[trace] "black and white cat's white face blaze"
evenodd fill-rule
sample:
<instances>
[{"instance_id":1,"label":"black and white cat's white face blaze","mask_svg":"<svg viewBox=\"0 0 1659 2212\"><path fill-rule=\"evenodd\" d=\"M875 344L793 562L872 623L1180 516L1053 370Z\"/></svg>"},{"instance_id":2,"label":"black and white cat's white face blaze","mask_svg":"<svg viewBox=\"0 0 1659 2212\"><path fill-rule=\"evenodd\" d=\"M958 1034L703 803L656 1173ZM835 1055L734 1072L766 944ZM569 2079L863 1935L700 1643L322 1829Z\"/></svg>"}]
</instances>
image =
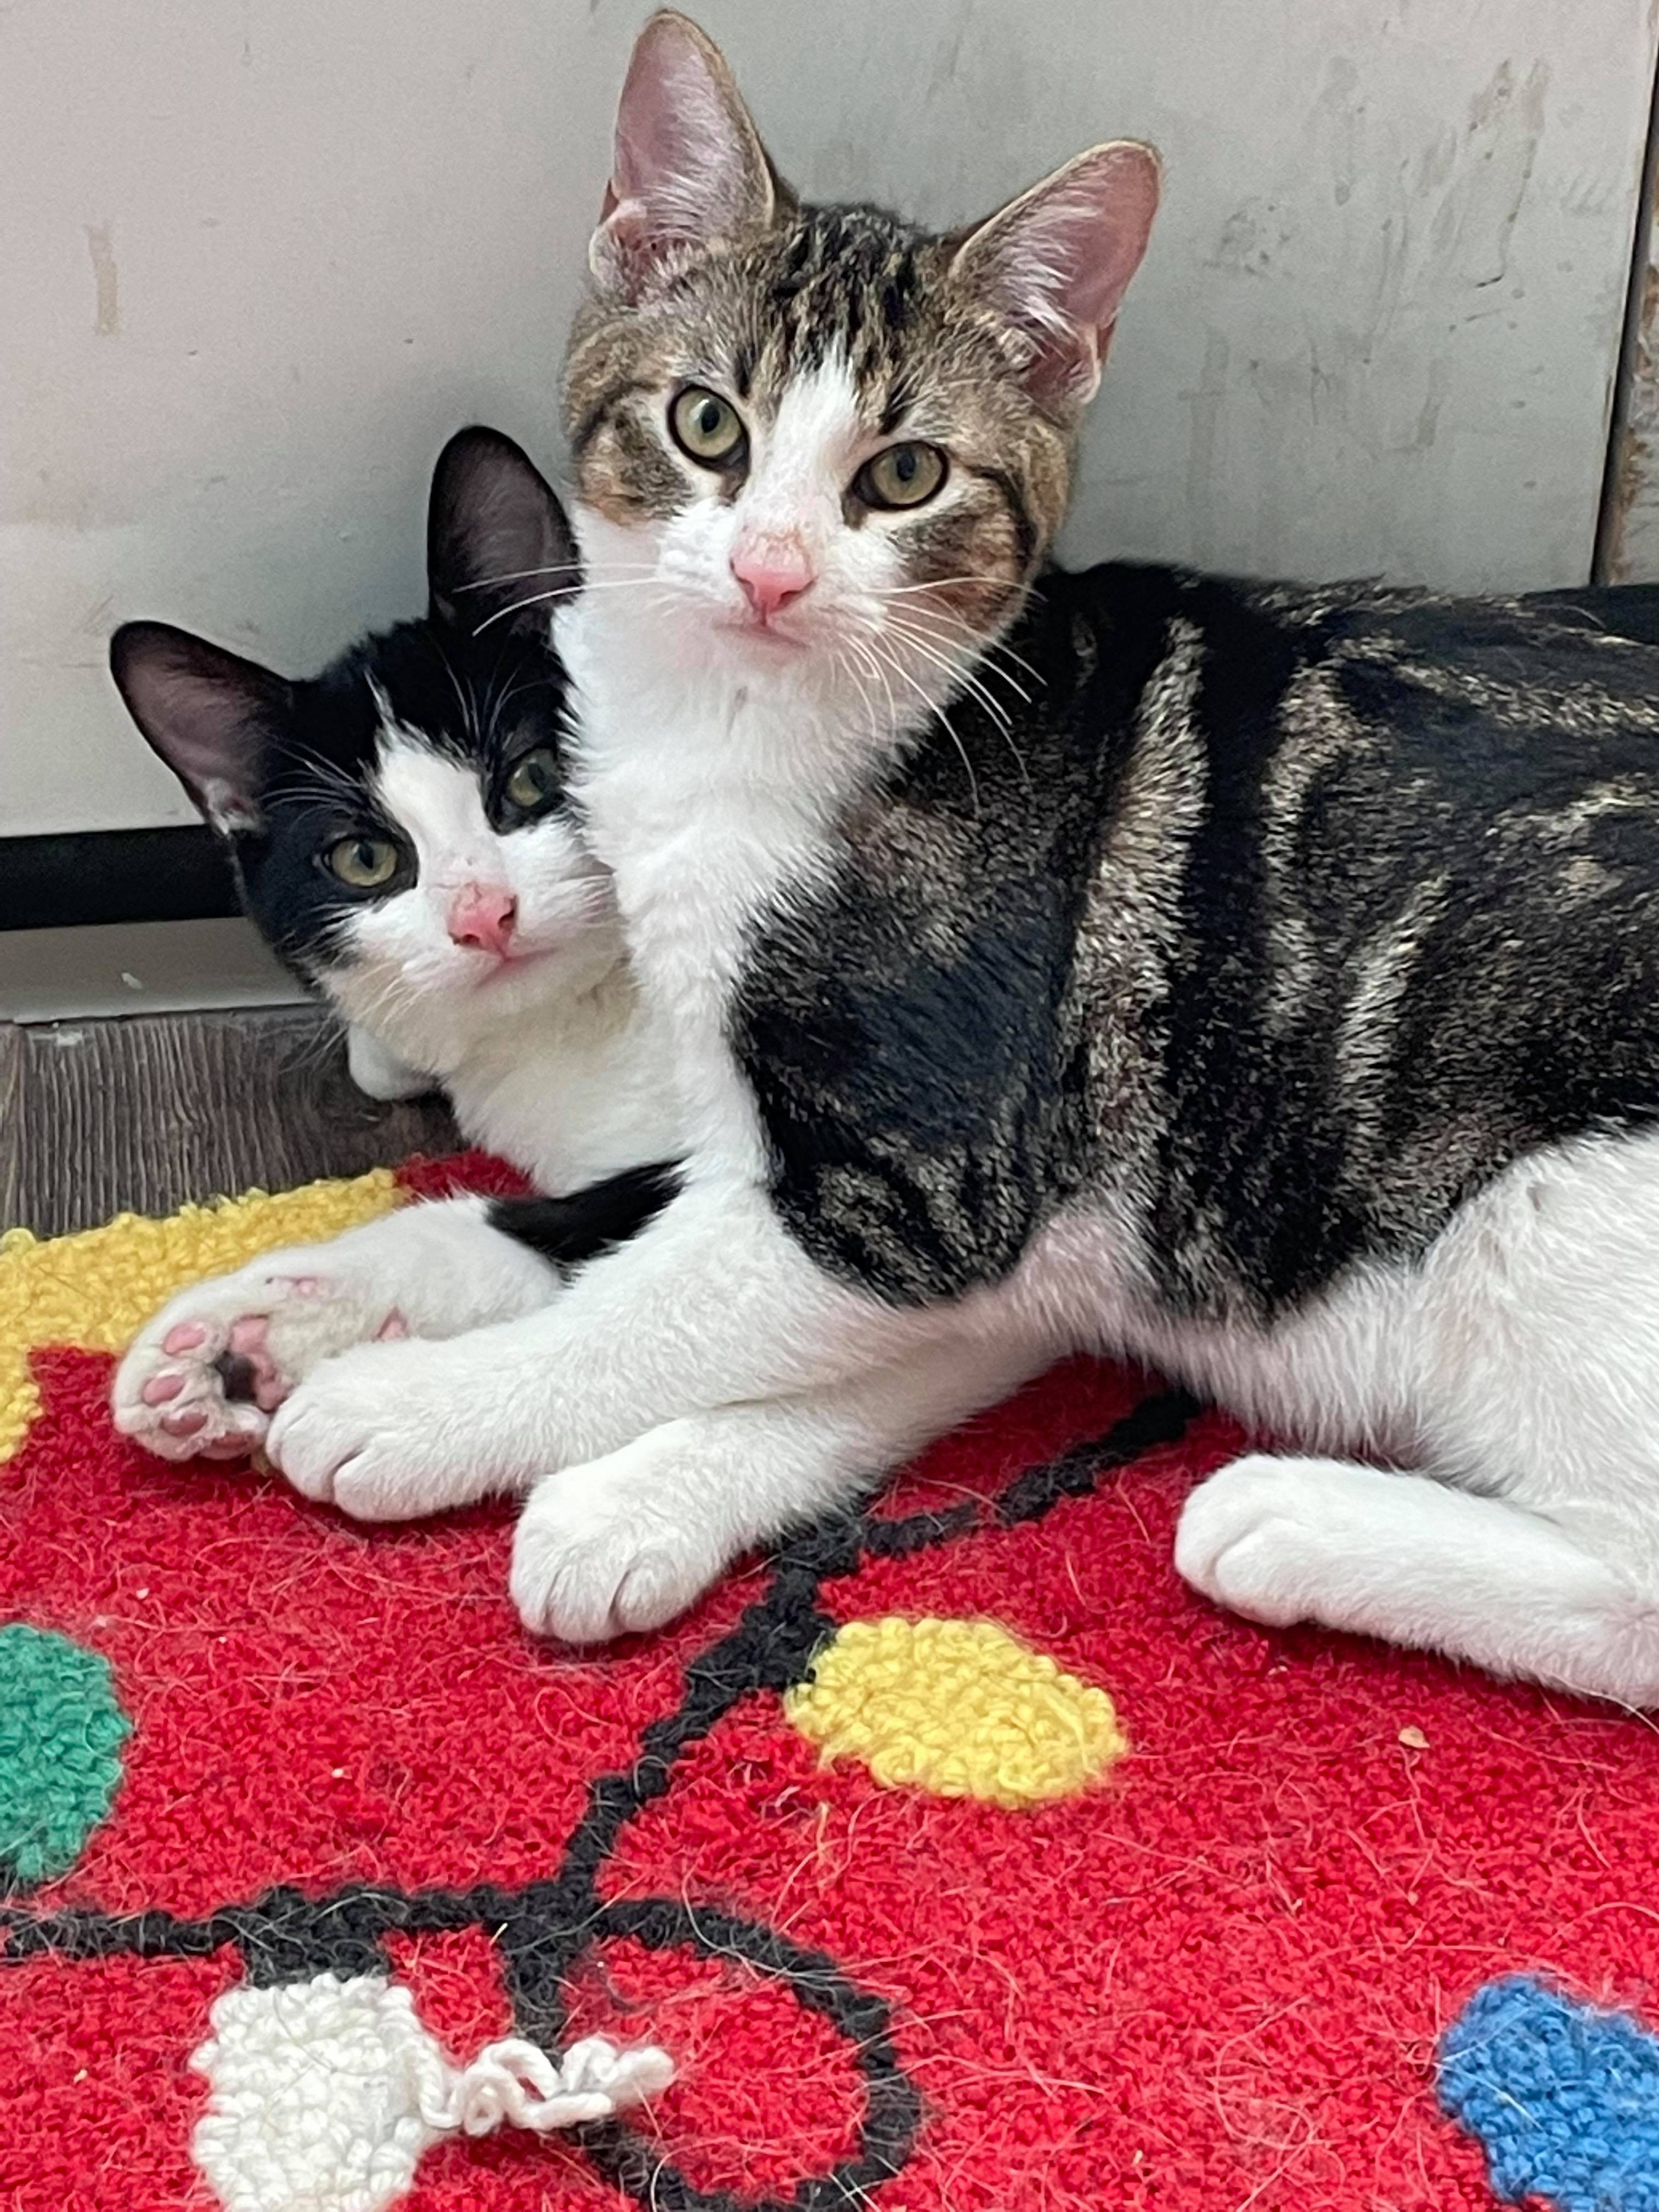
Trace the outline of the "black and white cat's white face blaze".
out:
<instances>
[{"instance_id":1,"label":"black and white cat's white face blaze","mask_svg":"<svg viewBox=\"0 0 1659 2212\"><path fill-rule=\"evenodd\" d=\"M127 625L111 647L115 678L140 729L232 846L249 912L283 959L348 1015L381 1033L403 1056L440 1074L493 1030L507 1030L540 1004L592 988L623 957L610 879L583 848L565 800L565 676L549 641L545 596L574 584L574 553L556 500L523 453L495 434L474 429L450 441L434 474L428 520L428 615L359 644L312 681L289 683L186 633L153 623Z\"/></svg>"}]
</instances>

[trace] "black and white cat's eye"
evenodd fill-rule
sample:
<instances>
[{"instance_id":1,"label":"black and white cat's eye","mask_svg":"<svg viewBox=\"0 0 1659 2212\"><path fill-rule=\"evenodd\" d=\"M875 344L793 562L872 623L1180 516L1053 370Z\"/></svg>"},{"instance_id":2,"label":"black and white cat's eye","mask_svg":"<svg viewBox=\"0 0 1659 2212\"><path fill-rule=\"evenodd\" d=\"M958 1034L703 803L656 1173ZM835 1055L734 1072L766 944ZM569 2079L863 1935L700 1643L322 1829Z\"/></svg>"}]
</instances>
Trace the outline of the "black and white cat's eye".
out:
<instances>
[{"instance_id":1,"label":"black and white cat's eye","mask_svg":"<svg viewBox=\"0 0 1659 2212\"><path fill-rule=\"evenodd\" d=\"M688 386L671 403L668 417L670 432L683 452L701 466L726 469L740 459L746 444L746 432L741 417L731 403L705 386Z\"/></svg>"},{"instance_id":2,"label":"black and white cat's eye","mask_svg":"<svg viewBox=\"0 0 1659 2212\"><path fill-rule=\"evenodd\" d=\"M355 890L371 891L388 888L404 868L404 854L392 840L366 834L359 834L339 839L328 848L322 857L329 871L340 883Z\"/></svg>"},{"instance_id":3,"label":"black and white cat's eye","mask_svg":"<svg viewBox=\"0 0 1659 2212\"><path fill-rule=\"evenodd\" d=\"M501 796L517 813L526 816L538 814L559 800L563 789L558 758L551 747L538 747L526 752L513 764L501 786Z\"/></svg>"},{"instance_id":4,"label":"black and white cat's eye","mask_svg":"<svg viewBox=\"0 0 1659 2212\"><path fill-rule=\"evenodd\" d=\"M868 460L858 472L852 487L854 495L872 508L892 510L919 507L936 496L945 483L948 473L948 458L939 447L926 442L912 441L890 445Z\"/></svg>"}]
</instances>

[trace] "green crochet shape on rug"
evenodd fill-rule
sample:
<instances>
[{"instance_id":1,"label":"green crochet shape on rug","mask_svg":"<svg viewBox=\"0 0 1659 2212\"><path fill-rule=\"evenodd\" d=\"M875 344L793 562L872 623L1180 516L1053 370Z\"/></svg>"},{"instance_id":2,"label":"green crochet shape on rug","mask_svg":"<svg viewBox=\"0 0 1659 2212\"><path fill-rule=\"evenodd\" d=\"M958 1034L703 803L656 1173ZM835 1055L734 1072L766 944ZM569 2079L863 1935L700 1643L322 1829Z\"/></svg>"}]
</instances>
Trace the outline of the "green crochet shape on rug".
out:
<instances>
[{"instance_id":1,"label":"green crochet shape on rug","mask_svg":"<svg viewBox=\"0 0 1659 2212\"><path fill-rule=\"evenodd\" d=\"M117 1699L112 1672L105 1658L56 1633L15 1623L0 1629L0 1890L28 1887L63 1874L75 1863L92 1831L106 1815L123 1772L119 1751L132 1726Z\"/></svg>"}]
</instances>

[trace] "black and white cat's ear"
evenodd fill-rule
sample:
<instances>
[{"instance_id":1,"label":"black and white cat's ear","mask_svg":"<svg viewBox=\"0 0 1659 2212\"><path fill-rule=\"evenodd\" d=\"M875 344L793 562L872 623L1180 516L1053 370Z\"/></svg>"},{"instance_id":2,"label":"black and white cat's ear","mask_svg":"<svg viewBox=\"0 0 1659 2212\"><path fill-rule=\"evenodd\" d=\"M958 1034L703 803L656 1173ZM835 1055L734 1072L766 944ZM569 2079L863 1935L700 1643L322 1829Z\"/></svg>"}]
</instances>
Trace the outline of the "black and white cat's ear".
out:
<instances>
[{"instance_id":1,"label":"black and white cat's ear","mask_svg":"<svg viewBox=\"0 0 1659 2212\"><path fill-rule=\"evenodd\" d=\"M1031 349L1023 374L1028 388L1042 404L1078 407L1093 396L1124 294L1146 251L1160 195L1161 167L1154 149L1136 142L1119 140L1084 152L957 240L950 273L993 302L1026 336Z\"/></svg>"},{"instance_id":2,"label":"black and white cat's ear","mask_svg":"<svg viewBox=\"0 0 1659 2212\"><path fill-rule=\"evenodd\" d=\"M620 99L615 131L612 172L590 250L590 266L602 289L629 299L639 297L662 262L686 246L715 244L769 228L793 198L774 167L721 53L696 24L672 9L652 16L635 43Z\"/></svg>"},{"instance_id":3,"label":"black and white cat's ear","mask_svg":"<svg viewBox=\"0 0 1659 2212\"><path fill-rule=\"evenodd\" d=\"M487 428L472 427L456 434L446 446L434 468L428 516L428 566L431 616L475 634L493 625L520 629L526 635L545 636L550 605L580 584L579 556L573 533L555 491L514 441Z\"/></svg>"},{"instance_id":4,"label":"black and white cat's ear","mask_svg":"<svg viewBox=\"0 0 1659 2212\"><path fill-rule=\"evenodd\" d=\"M184 785L198 808L212 826L228 836L259 827L264 763L290 710L291 686L276 674L187 632L158 622L136 622L122 626L111 640L111 672L131 716L147 742Z\"/></svg>"}]
</instances>

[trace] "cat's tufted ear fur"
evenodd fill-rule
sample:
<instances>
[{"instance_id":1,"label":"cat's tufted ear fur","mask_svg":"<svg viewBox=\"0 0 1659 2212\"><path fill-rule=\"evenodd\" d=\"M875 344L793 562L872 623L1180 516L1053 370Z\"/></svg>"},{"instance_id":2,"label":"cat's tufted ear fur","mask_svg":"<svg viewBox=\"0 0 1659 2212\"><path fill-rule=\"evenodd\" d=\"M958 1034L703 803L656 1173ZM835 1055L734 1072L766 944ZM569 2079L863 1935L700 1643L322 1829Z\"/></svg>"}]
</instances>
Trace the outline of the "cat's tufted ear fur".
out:
<instances>
[{"instance_id":1,"label":"cat's tufted ear fur","mask_svg":"<svg viewBox=\"0 0 1659 2212\"><path fill-rule=\"evenodd\" d=\"M635 44L617 108L611 174L590 250L590 264L601 289L628 299L641 296L661 266L686 247L714 245L767 229L794 204L792 193L778 177L719 49L692 21L673 10L662 10L649 19Z\"/></svg>"},{"instance_id":2,"label":"cat's tufted ear fur","mask_svg":"<svg viewBox=\"0 0 1659 2212\"><path fill-rule=\"evenodd\" d=\"M1154 150L1137 142L1118 140L1084 152L954 241L951 276L978 292L1025 336L1030 349L1024 373L1027 388L1041 405L1081 407L1094 393L1122 297L1146 251L1160 195L1161 168Z\"/></svg>"},{"instance_id":3,"label":"cat's tufted ear fur","mask_svg":"<svg viewBox=\"0 0 1659 2212\"><path fill-rule=\"evenodd\" d=\"M127 623L116 632L109 647L112 674L129 711L146 741L183 783L200 813L222 835L232 836L259 827L263 764L272 740L288 723L293 688L278 676L198 636L165 623L144 621Z\"/></svg>"}]
</instances>

